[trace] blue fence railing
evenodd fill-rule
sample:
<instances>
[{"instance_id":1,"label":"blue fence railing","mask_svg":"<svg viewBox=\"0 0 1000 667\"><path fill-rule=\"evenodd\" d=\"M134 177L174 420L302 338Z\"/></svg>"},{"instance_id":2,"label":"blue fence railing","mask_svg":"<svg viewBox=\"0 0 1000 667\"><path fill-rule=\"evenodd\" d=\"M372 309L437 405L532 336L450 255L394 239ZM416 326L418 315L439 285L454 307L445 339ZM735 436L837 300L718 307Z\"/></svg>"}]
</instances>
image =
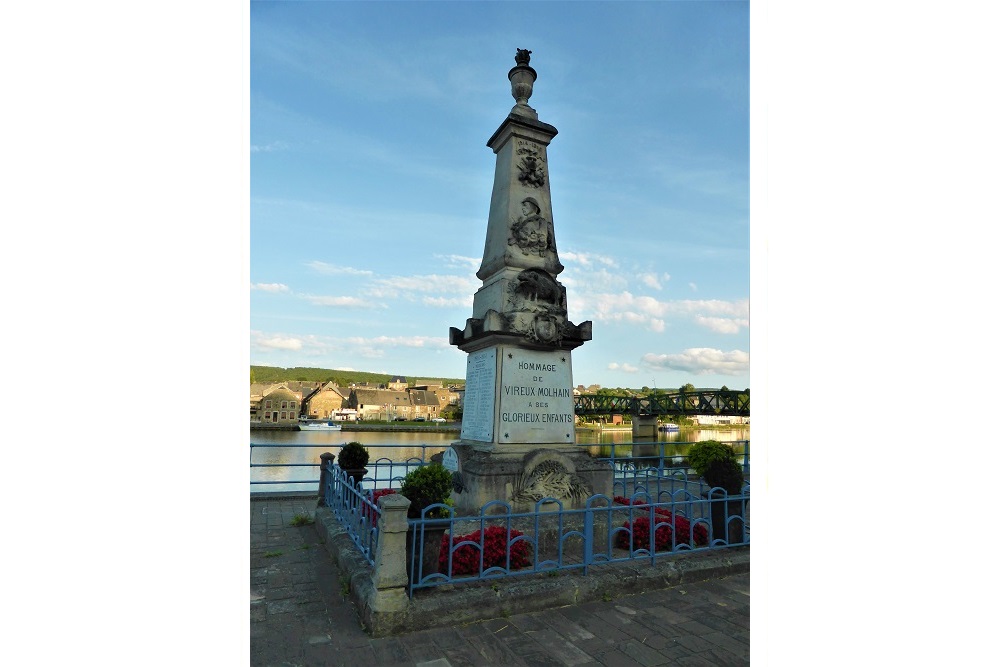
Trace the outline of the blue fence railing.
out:
<instances>
[{"instance_id":1,"label":"blue fence railing","mask_svg":"<svg viewBox=\"0 0 1000 667\"><path fill-rule=\"evenodd\" d=\"M598 494L589 498L582 509L568 509L555 498L543 498L528 512L513 512L509 504L496 500L483 506L477 516L457 516L451 507L438 503L425 509L421 518L409 520L411 538L407 544L409 591L499 578L576 571L586 574L591 567L635 561L655 562L682 553L749 545L749 483L744 484L741 494L730 495L720 488L711 489L699 478L689 478L684 469L647 465L615 470L613 498ZM426 463L414 460L401 464L381 461L368 465L369 473L360 486L332 462L327 471L323 498L371 566L378 542L379 496L397 491L407 470Z\"/></svg>"},{"instance_id":2,"label":"blue fence railing","mask_svg":"<svg viewBox=\"0 0 1000 667\"><path fill-rule=\"evenodd\" d=\"M287 485L298 491L307 492L318 489L321 465L318 454L327 451L336 455L342 445L320 444L266 444L250 443L251 491L263 491L268 486ZM619 443L600 445L586 444L578 446L589 449L596 458L609 460L614 468L616 481L615 494L625 494L625 486L618 484L619 480L648 480L673 474L679 470L689 474L693 473L685 464L684 450L695 442L659 442L655 443ZM367 489L383 488L399 481L411 468L428 462L432 455L448 448L449 444L421 445L374 444L365 446L372 454L373 461L369 462L369 469L378 472L366 477L361 485ZM735 440L724 443L731 445L742 460L745 475L750 473L750 440ZM403 447L420 449L420 456L409 457L403 461L395 461L390 457L378 456L379 451L397 450ZM297 452L297 461L290 462L266 460L273 449ZM261 478L271 470L283 470L287 473L280 477Z\"/></svg>"},{"instance_id":3,"label":"blue fence railing","mask_svg":"<svg viewBox=\"0 0 1000 667\"><path fill-rule=\"evenodd\" d=\"M305 492L318 491L321 470L320 453L329 452L336 456L343 445L319 444L294 444L250 443L250 478L251 491L265 491L267 487L278 485L292 487L286 490ZM433 454L445 449L448 445L406 444L405 449L420 449L420 456L409 457L404 462L394 461L388 457L380 457L369 464L391 472L393 468L403 466L400 478L411 468L428 462ZM380 450L397 450L403 446L394 444L364 445L371 452L376 453ZM296 461L269 460L269 454L283 454L292 451ZM269 471L284 471L284 475L276 476L269 475Z\"/></svg>"}]
</instances>

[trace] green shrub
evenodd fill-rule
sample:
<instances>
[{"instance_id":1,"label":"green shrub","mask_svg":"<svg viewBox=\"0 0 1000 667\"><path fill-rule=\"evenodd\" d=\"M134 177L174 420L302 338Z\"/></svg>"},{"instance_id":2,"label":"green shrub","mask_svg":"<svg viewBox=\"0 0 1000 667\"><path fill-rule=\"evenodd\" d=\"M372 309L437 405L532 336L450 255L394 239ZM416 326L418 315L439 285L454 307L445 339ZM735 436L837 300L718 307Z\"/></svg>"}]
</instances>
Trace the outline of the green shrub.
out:
<instances>
[{"instance_id":1,"label":"green shrub","mask_svg":"<svg viewBox=\"0 0 1000 667\"><path fill-rule=\"evenodd\" d=\"M735 453L732 447L715 440L706 440L708 441L698 442L691 446L688 454L688 458L691 468L693 468L697 475L704 477L705 472L713 461L729 459L735 461Z\"/></svg>"},{"instance_id":2,"label":"green shrub","mask_svg":"<svg viewBox=\"0 0 1000 667\"><path fill-rule=\"evenodd\" d=\"M369 451L359 442L353 441L345 444L341 449L338 455L337 462L340 467L344 470L360 470L365 468L369 460Z\"/></svg>"},{"instance_id":3,"label":"green shrub","mask_svg":"<svg viewBox=\"0 0 1000 667\"><path fill-rule=\"evenodd\" d=\"M705 482L711 487L721 487L730 495L737 495L741 493L744 481L744 473L741 465L734 458L724 459L719 458L710 462L703 475Z\"/></svg>"},{"instance_id":4,"label":"green shrub","mask_svg":"<svg viewBox=\"0 0 1000 667\"><path fill-rule=\"evenodd\" d=\"M438 503L449 503L452 487L452 476L450 472L437 462L411 470L405 477L400 488L400 493L411 501L407 517L414 518L419 518L423 510L430 505Z\"/></svg>"}]
</instances>

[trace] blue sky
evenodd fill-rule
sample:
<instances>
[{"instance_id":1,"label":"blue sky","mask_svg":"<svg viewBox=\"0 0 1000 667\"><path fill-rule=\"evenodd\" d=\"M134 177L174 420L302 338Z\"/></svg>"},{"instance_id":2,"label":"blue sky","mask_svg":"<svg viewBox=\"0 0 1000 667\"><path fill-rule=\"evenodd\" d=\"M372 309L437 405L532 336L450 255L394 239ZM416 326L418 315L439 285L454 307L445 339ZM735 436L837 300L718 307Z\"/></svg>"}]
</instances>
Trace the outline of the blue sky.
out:
<instances>
[{"instance_id":1,"label":"blue sky","mask_svg":"<svg viewBox=\"0 0 1000 667\"><path fill-rule=\"evenodd\" d=\"M741 2L541 3L366 2L290 3L253 2L250 6L250 360L257 365L341 368L428 377L464 377L465 354L447 343L449 326L463 328L480 282L475 276L483 251L496 156L484 144L514 106L506 76L517 48L530 49L538 78L529 104L559 131L548 151L554 225L572 322L593 321L593 340L574 351L574 384L645 387L749 387L749 4Z\"/></svg>"}]
</instances>

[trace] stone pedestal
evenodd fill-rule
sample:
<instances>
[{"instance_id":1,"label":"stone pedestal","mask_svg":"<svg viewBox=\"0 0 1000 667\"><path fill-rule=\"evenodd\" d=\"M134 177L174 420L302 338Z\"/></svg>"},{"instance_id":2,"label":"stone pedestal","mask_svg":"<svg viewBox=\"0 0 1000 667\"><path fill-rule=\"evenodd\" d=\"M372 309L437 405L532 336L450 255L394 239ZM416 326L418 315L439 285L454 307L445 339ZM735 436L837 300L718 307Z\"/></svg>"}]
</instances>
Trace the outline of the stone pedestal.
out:
<instances>
[{"instance_id":1,"label":"stone pedestal","mask_svg":"<svg viewBox=\"0 0 1000 667\"><path fill-rule=\"evenodd\" d=\"M541 499L550 498L560 501L565 509L577 509L583 507L587 498L598 493L612 497L613 473L609 463L592 458L586 449L549 444L527 445L506 445L490 451L483 451L470 444L457 443L451 446L455 454L460 491L453 494L456 510L461 514L478 514L482 506L497 499L509 503L514 512L532 512ZM557 509L554 503L548 508L543 505L540 509ZM493 513L504 511L500 506Z\"/></svg>"}]
</instances>

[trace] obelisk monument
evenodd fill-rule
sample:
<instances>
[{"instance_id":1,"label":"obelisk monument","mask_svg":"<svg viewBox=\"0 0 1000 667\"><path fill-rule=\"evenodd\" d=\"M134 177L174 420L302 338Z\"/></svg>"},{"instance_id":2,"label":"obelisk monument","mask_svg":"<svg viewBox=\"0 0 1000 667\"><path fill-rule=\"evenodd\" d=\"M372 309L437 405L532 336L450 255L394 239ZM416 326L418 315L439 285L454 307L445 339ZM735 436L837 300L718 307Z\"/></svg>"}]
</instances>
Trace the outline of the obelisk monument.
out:
<instances>
[{"instance_id":1,"label":"obelisk monument","mask_svg":"<svg viewBox=\"0 0 1000 667\"><path fill-rule=\"evenodd\" d=\"M484 282L474 296L473 313L463 328L450 328L450 343L468 354L461 439L444 460L456 473L456 509L470 511L491 500L505 500L522 510L544 497L554 497L570 507L594 493L611 494L611 469L590 459L586 451L576 447L571 351L591 339L592 323L573 324L568 318L566 289L556 278L564 269L558 257L550 193L547 148L557 133L556 128L538 120L538 113L527 104L538 73L529 65L531 51L517 49L516 66L507 73L516 104L486 144L496 155L496 167L482 262L476 276Z\"/></svg>"}]
</instances>

